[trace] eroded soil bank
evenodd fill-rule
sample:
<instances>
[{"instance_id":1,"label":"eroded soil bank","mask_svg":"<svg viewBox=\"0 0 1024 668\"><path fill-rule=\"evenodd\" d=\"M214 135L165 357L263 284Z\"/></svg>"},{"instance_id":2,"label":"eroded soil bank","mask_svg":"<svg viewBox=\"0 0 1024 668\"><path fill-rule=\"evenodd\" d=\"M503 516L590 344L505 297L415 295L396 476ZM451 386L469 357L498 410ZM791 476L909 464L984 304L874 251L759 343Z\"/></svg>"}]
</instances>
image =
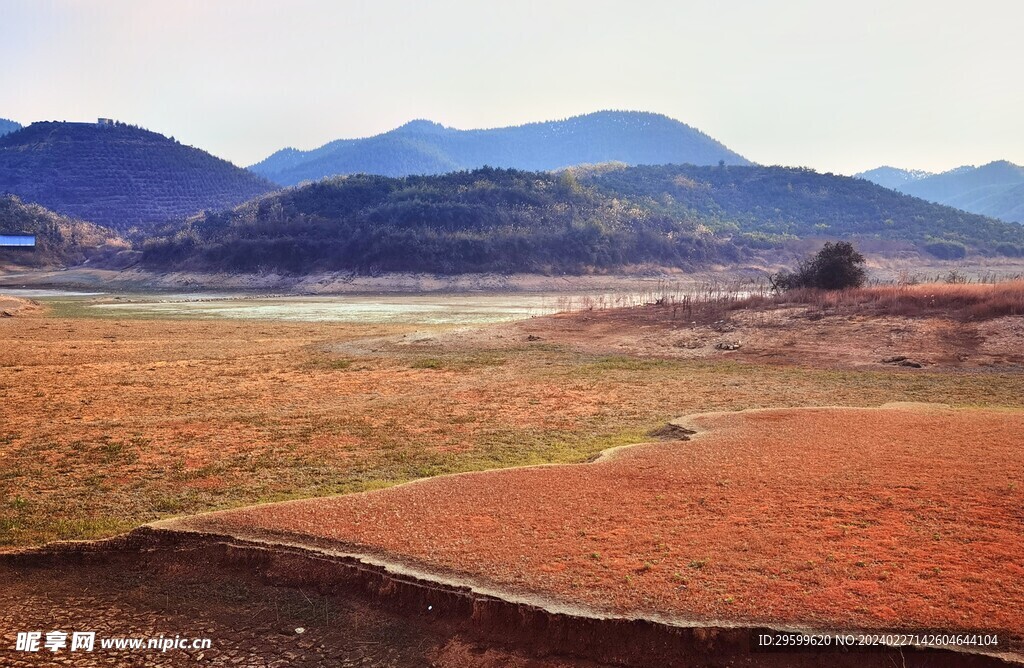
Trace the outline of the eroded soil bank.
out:
<instances>
[{"instance_id":1,"label":"eroded soil bank","mask_svg":"<svg viewBox=\"0 0 1024 668\"><path fill-rule=\"evenodd\" d=\"M5 628L2 653L4 665L257 666L334 666L570 668L597 668L605 666L984 666L1009 665L997 657L913 649L844 653L751 653L752 636L768 629L737 627L676 627L645 621L591 618L551 612L412 577L397 575L354 559L307 550L266 545L219 536L143 528L119 538L95 543L64 543L0 556L0 618ZM14 629L62 629L93 630L103 637L176 635L212 638L213 646L209 651L36 653L14 652Z\"/></svg>"}]
</instances>

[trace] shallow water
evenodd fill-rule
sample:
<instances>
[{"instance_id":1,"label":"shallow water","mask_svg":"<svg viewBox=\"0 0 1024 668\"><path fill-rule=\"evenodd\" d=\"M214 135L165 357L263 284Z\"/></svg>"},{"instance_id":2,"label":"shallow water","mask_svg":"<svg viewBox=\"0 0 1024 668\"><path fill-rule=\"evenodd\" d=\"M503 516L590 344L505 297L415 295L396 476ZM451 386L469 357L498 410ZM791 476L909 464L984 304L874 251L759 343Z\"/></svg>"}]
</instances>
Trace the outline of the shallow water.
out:
<instances>
[{"instance_id":1,"label":"shallow water","mask_svg":"<svg viewBox=\"0 0 1024 668\"><path fill-rule=\"evenodd\" d=\"M245 297L229 298L194 295L182 300L164 296L149 301L136 298L120 303L103 302L90 305L88 309L111 314L115 312L126 316L247 319L262 319L305 322L406 323L434 325L494 323L521 319L558 312L562 303L557 296L539 295L407 295L253 298Z\"/></svg>"},{"instance_id":2,"label":"shallow water","mask_svg":"<svg viewBox=\"0 0 1024 668\"><path fill-rule=\"evenodd\" d=\"M92 292L46 289L12 288L0 287L0 294L29 299L44 298L70 298L100 296L107 293L99 292Z\"/></svg>"},{"instance_id":3,"label":"shallow water","mask_svg":"<svg viewBox=\"0 0 1024 668\"><path fill-rule=\"evenodd\" d=\"M518 292L349 294L328 296L270 296L247 293L217 292L193 293L117 293L48 289L0 288L0 293L44 301L64 309L64 313L82 317L106 317L196 319L225 318L309 322L382 323L424 325L470 325L513 321L560 312L640 305L654 302L661 294L653 291L615 293L587 292ZM676 289L675 296L710 294L707 290Z\"/></svg>"}]
</instances>

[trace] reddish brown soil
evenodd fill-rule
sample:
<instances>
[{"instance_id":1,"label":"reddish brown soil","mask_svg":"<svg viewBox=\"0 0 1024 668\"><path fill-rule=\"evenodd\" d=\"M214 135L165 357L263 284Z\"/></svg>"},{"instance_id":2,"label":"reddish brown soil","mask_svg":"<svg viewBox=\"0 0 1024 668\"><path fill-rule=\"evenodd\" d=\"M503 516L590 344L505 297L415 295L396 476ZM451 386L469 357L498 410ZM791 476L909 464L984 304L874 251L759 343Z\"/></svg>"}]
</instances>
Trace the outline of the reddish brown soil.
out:
<instances>
[{"instance_id":1,"label":"reddish brown soil","mask_svg":"<svg viewBox=\"0 0 1024 668\"><path fill-rule=\"evenodd\" d=\"M873 312L866 308L832 309L809 305L768 305L741 309L702 307L689 312L682 308L653 306L560 314L467 333L451 333L445 339L487 347L519 345L526 340L536 346L556 344L591 353L635 355L683 359L730 359L758 363L850 369L873 369L896 368L883 360L898 356L905 357L927 369L1018 369L1024 366L1024 317L1008 316L973 322L938 316L907 317Z\"/></svg>"},{"instance_id":2,"label":"reddish brown soil","mask_svg":"<svg viewBox=\"0 0 1024 668\"><path fill-rule=\"evenodd\" d=\"M578 616L512 602L414 576L397 574L354 558L294 547L273 546L214 535L143 528L121 537L99 542L53 544L39 549L0 554L0 639L2 666L67 665L319 667L456 668L719 668L723 666L770 668L879 668L897 665L933 668L977 668L1006 665L1005 657L936 649L871 649L862 653L827 650L768 652L753 650L758 636L773 631L763 627L721 626L673 626L645 620ZM98 645L91 651L24 652L12 648L18 630L57 631L95 631ZM212 647L161 652L146 647L131 651L104 647L103 639L176 637L210 639Z\"/></svg>"},{"instance_id":3,"label":"reddish brown soil","mask_svg":"<svg viewBox=\"0 0 1024 668\"><path fill-rule=\"evenodd\" d=\"M441 477L377 492L265 506L180 520L176 526L242 536L329 539L357 551L380 554L428 570L463 576L479 583L623 613L659 614L694 619L806 624L843 628L1002 629L1024 636L1024 465L1021 455L1024 413L1009 411L894 407L879 409L790 409L700 416L692 423L707 432L691 439L623 449L595 464L539 467Z\"/></svg>"},{"instance_id":4,"label":"reddish brown soil","mask_svg":"<svg viewBox=\"0 0 1024 668\"><path fill-rule=\"evenodd\" d=\"M6 295L0 294L0 317L13 317L40 313L43 309L38 303L31 300L23 299Z\"/></svg>"},{"instance_id":5,"label":"reddish brown soil","mask_svg":"<svg viewBox=\"0 0 1024 668\"><path fill-rule=\"evenodd\" d=\"M180 523L255 538L274 537L353 549L501 589L612 610L688 618L839 626L1009 628L1021 639L1024 586L1021 411L1024 318L972 322L786 306L686 321L664 307L584 313L428 338L399 327L256 322L142 321L43 316L37 307L0 320L0 359L0 416L0 453L0 545L108 535L162 516L301 495L324 495L443 472L545 461L579 461L609 444L634 441L670 416L702 410L825 404L875 405L902 398L1017 409L923 412L814 409L700 418L712 431L693 440L629 448L601 464L525 469L437 479L384 492L252 509ZM393 616L374 602L330 601L330 621L303 647L278 622L318 628L296 611L290 618L277 610L323 604L309 589L271 589L239 572L217 573L206 559L167 561L136 555L106 565L0 568L0 612L5 648L20 625L97 623L104 631L188 631L193 621L223 639L212 665L562 666L582 664L532 658ZM192 665L192 657L146 657L142 665ZM891 355L909 355L923 370L882 364ZM133 659L98 657L96 664L131 665ZM737 351L715 347L740 341Z\"/></svg>"},{"instance_id":6,"label":"reddish brown soil","mask_svg":"<svg viewBox=\"0 0 1024 668\"><path fill-rule=\"evenodd\" d=\"M166 547L87 557L77 554L29 565L0 560L0 667L13 668L24 666L231 666L270 668L334 668L359 667L422 668L601 668L597 663L556 658L539 659L464 637L457 628L422 614L397 614L349 592L322 594L313 586L274 586L252 568L226 567L209 550ZM14 650L18 631L54 631L94 631L98 638L210 638L211 649L118 651L95 646L93 652L60 650L33 653Z\"/></svg>"},{"instance_id":7,"label":"reddish brown soil","mask_svg":"<svg viewBox=\"0 0 1024 668\"><path fill-rule=\"evenodd\" d=\"M533 319L514 330L496 328L493 346L396 325L185 319L173 320L67 317L51 305L46 312L0 319L0 549L58 539L87 539L115 535L159 518L288 499L360 491L436 474L539 463L584 461L607 447L643 440L645 433L675 416L710 410L825 405L871 406L899 400L1024 408L1024 375L1017 366L998 372L940 372L883 365L857 372L776 364L735 364L728 360L753 350L753 344L735 352L710 351L718 360L658 359L654 357L703 352L673 346L689 332L642 309L619 313ZM832 345L803 334L808 321L794 319L790 331L819 348L820 367L833 363L827 347L860 345L850 329L836 329ZM489 326L467 336L492 336ZM576 351L591 345L597 354ZM526 341L530 331L543 340Z\"/></svg>"}]
</instances>

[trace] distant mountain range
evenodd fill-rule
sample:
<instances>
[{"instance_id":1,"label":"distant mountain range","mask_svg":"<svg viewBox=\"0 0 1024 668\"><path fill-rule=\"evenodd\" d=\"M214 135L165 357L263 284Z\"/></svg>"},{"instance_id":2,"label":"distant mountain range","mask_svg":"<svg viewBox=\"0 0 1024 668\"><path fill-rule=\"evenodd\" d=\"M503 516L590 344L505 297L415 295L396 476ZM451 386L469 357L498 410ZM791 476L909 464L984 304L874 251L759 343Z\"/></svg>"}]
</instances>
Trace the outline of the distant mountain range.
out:
<instances>
[{"instance_id":1,"label":"distant mountain range","mask_svg":"<svg viewBox=\"0 0 1024 668\"><path fill-rule=\"evenodd\" d=\"M551 173L487 168L435 176L390 177L363 175L332 178L274 193L227 212L205 214L165 230L147 242L142 262L151 268L217 271L285 271L299 274L333 270L455 273L476 272L588 272L642 266L696 267L712 262L736 262L800 239L850 238L879 247L915 249L946 259L963 258L968 252L1024 256L1024 226L998 221L906 196L860 179L782 167L665 165L628 167L612 163Z\"/></svg>"},{"instance_id":2,"label":"distant mountain range","mask_svg":"<svg viewBox=\"0 0 1024 668\"><path fill-rule=\"evenodd\" d=\"M980 167L966 166L938 174L884 167L861 173L856 176L889 188L930 201L1010 222L1024 223L1024 167L1005 161L996 161Z\"/></svg>"},{"instance_id":3,"label":"distant mountain range","mask_svg":"<svg viewBox=\"0 0 1024 668\"><path fill-rule=\"evenodd\" d=\"M274 189L274 185L260 177L198 149L186 146L160 134L124 124L38 122L0 137L0 193L10 193L63 214L120 230L151 225L185 217L208 209L219 210L231 207Z\"/></svg>"},{"instance_id":4,"label":"distant mountain range","mask_svg":"<svg viewBox=\"0 0 1024 668\"><path fill-rule=\"evenodd\" d=\"M123 243L117 232L127 233L151 268L308 272L320 270L465 272L470 271L599 271L647 265L693 267L710 262L735 262L800 241L845 238L860 240L864 248L915 250L948 260L972 254L1024 257L1024 226L925 201L922 197L1019 220L1024 168L1004 162L934 174L885 167L850 178L800 169L756 166L694 129L661 115L632 112L602 112L561 121L494 130L460 131L419 120L372 139L338 141L315 151L275 153L279 182L311 178L311 183L283 190L265 178L159 134L120 123L36 123L0 137L0 224L7 228L44 229L53 243L37 255L56 265L90 256L80 248L86 239L110 250ZM362 174L318 178L343 163ZM366 173L391 170L445 172L394 177ZM485 163L525 163L536 168L468 167ZM111 251L105 256L125 260L130 254Z\"/></svg>"},{"instance_id":5,"label":"distant mountain range","mask_svg":"<svg viewBox=\"0 0 1024 668\"><path fill-rule=\"evenodd\" d=\"M685 124L663 115L644 112L602 111L558 121L549 121L496 129L458 130L425 120L413 121L391 131L370 138L337 140L309 152L287 148L250 167L251 171L282 185L293 185L330 176L361 173L394 176L438 174L487 166L532 170L552 170L575 165L616 161L628 164L681 164L714 165L722 161L730 165L747 165L751 163L716 140Z\"/></svg>"},{"instance_id":6,"label":"distant mountain range","mask_svg":"<svg viewBox=\"0 0 1024 668\"><path fill-rule=\"evenodd\" d=\"M21 129L22 126L17 122L2 118L0 118L0 136L2 136L15 131Z\"/></svg>"},{"instance_id":7,"label":"distant mountain range","mask_svg":"<svg viewBox=\"0 0 1024 668\"><path fill-rule=\"evenodd\" d=\"M912 170L897 168L889 166L884 166L856 174L855 177L865 179L884 187L896 190L910 183L933 176L935 173L922 170Z\"/></svg>"}]
</instances>

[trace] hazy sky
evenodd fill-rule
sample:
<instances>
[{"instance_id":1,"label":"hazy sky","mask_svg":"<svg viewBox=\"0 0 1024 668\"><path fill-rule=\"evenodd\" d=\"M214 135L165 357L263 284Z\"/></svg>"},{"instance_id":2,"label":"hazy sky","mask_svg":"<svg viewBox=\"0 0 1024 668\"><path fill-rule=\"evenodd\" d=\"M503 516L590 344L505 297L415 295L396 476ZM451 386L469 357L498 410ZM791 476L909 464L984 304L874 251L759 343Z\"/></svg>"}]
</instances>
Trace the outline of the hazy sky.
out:
<instances>
[{"instance_id":1,"label":"hazy sky","mask_svg":"<svg viewBox=\"0 0 1024 668\"><path fill-rule=\"evenodd\" d=\"M461 128L490 127L557 118L608 108L658 111L697 127L749 158L764 164L804 165L844 174L884 164L937 170L1000 159L1024 162L1024 0L785 0L543 1L425 0L421 2L313 0L0 0L0 115L25 123L37 120L89 120L105 115L171 135L245 166L286 145L309 149L336 138L373 135L418 117Z\"/></svg>"}]
</instances>

